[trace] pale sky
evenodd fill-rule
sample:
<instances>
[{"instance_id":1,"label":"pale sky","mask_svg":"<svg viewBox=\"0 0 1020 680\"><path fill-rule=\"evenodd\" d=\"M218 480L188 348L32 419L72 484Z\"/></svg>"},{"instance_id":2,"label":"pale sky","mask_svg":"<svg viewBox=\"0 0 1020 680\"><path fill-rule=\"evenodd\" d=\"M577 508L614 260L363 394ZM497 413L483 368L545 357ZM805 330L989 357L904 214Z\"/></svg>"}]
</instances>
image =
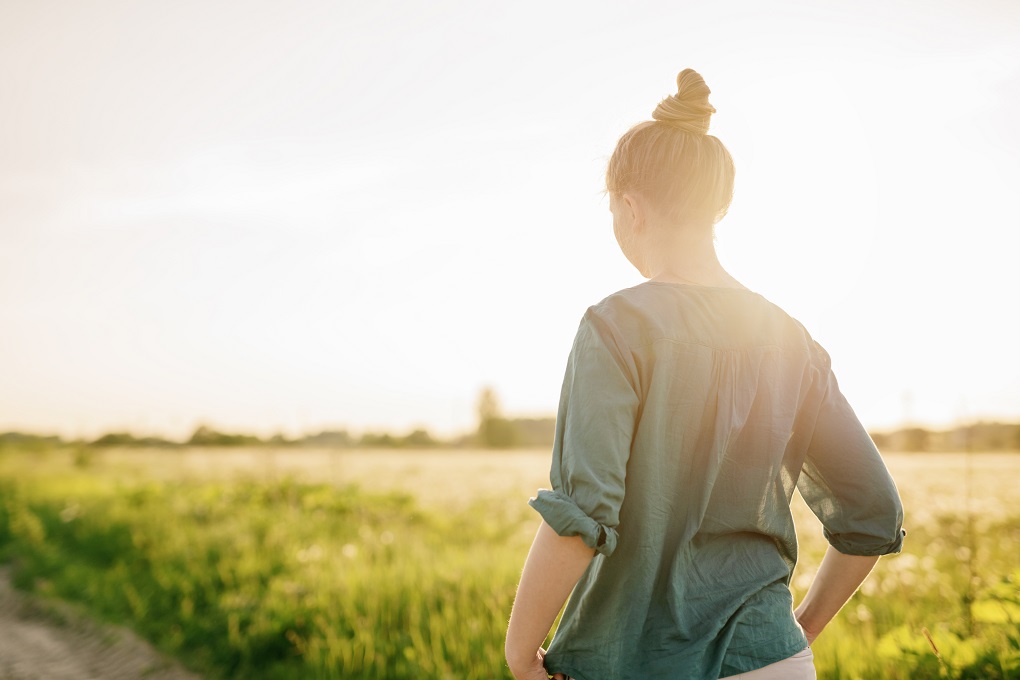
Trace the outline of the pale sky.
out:
<instances>
[{"instance_id":1,"label":"pale sky","mask_svg":"<svg viewBox=\"0 0 1020 680\"><path fill-rule=\"evenodd\" d=\"M729 147L737 166L735 201L717 230L720 259L733 275L801 320L830 353L842 388L866 426L881 429L908 420L938 426L981 417L1020 420L1017 293L1020 289L1020 2L1004 2L708 3L646 2L49 2L0 0L0 427L90 437L115 429L182 438L201 422L232 431L296 434L330 428L405 430L422 425L443 436L474 427L477 392L491 384L512 416L553 414L572 337L587 306L642 279L617 250L602 184L604 165L618 137L674 91L677 71L692 66L706 78L716 109L711 131Z\"/></svg>"}]
</instances>

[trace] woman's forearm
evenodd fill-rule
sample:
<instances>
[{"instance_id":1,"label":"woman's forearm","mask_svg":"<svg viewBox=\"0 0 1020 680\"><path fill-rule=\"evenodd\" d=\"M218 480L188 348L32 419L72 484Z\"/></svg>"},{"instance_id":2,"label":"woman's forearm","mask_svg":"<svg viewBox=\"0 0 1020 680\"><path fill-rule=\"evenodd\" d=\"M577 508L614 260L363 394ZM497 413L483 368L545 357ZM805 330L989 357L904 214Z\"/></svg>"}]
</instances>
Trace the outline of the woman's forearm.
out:
<instances>
[{"instance_id":1,"label":"woman's forearm","mask_svg":"<svg viewBox=\"0 0 1020 680\"><path fill-rule=\"evenodd\" d=\"M544 520L540 526L526 561L512 610L507 633L505 652L511 671L518 677L524 677L520 672L535 663L536 656L563 604L594 556L594 550L586 545L579 536L560 537Z\"/></svg>"},{"instance_id":2,"label":"woman's forearm","mask_svg":"<svg viewBox=\"0 0 1020 680\"><path fill-rule=\"evenodd\" d=\"M797 619L811 643L854 593L869 574L880 557L874 556L864 556L846 555L829 546L817 573L814 578L805 597L794 613Z\"/></svg>"}]
</instances>

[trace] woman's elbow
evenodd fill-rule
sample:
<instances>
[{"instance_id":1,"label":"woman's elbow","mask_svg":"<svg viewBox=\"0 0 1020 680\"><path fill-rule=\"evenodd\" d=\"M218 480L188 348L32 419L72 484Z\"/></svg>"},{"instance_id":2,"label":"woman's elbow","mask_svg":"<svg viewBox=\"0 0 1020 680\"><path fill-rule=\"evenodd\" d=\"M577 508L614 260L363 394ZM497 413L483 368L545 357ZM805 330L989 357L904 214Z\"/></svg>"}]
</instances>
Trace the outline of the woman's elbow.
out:
<instances>
[{"instance_id":1,"label":"woman's elbow","mask_svg":"<svg viewBox=\"0 0 1020 680\"><path fill-rule=\"evenodd\" d=\"M838 551L847 555L870 556L878 556L897 553L901 551L906 532L903 528L903 510L897 499L897 503L891 503L879 512L872 513L865 518L859 518L853 523L838 530L824 529L826 540Z\"/></svg>"}]
</instances>

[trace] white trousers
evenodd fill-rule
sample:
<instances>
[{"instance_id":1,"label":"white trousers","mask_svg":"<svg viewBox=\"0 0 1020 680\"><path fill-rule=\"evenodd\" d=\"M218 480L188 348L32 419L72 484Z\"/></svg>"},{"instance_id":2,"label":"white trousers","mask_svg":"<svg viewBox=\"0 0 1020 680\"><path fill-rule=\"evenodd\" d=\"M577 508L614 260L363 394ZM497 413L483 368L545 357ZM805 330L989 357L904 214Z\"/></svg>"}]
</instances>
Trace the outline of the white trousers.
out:
<instances>
[{"instance_id":1,"label":"white trousers","mask_svg":"<svg viewBox=\"0 0 1020 680\"><path fill-rule=\"evenodd\" d=\"M810 647L806 647L804 650L788 658L755 670L731 676L727 676L726 680L815 680L816 674L813 662L813 654Z\"/></svg>"},{"instance_id":2,"label":"white trousers","mask_svg":"<svg viewBox=\"0 0 1020 680\"><path fill-rule=\"evenodd\" d=\"M816 680L816 674L813 662L813 653L809 646L803 650L788 658L755 670L726 677L720 680ZM573 680L569 676L566 680Z\"/></svg>"}]
</instances>

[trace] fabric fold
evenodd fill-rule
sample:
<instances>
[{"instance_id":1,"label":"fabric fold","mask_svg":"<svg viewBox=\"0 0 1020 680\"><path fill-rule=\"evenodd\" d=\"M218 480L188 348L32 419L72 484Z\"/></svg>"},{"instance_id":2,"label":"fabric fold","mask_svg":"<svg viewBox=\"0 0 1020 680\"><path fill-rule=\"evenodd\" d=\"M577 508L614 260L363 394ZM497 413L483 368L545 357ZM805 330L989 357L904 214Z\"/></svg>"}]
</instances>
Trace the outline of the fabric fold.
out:
<instances>
[{"instance_id":1,"label":"fabric fold","mask_svg":"<svg viewBox=\"0 0 1020 680\"><path fill-rule=\"evenodd\" d=\"M585 544L607 557L613 553L619 539L615 528L603 525L585 513L571 498L561 491L541 489L535 498L529 499L529 505L537 511L548 525L560 536L580 536Z\"/></svg>"},{"instance_id":2,"label":"fabric fold","mask_svg":"<svg viewBox=\"0 0 1020 680\"><path fill-rule=\"evenodd\" d=\"M843 554L861 556L882 556L901 552L903 540L907 532L900 527L897 534L892 540L883 542L881 538L863 534L846 533L836 534L823 527L823 535L833 548Z\"/></svg>"}]
</instances>

